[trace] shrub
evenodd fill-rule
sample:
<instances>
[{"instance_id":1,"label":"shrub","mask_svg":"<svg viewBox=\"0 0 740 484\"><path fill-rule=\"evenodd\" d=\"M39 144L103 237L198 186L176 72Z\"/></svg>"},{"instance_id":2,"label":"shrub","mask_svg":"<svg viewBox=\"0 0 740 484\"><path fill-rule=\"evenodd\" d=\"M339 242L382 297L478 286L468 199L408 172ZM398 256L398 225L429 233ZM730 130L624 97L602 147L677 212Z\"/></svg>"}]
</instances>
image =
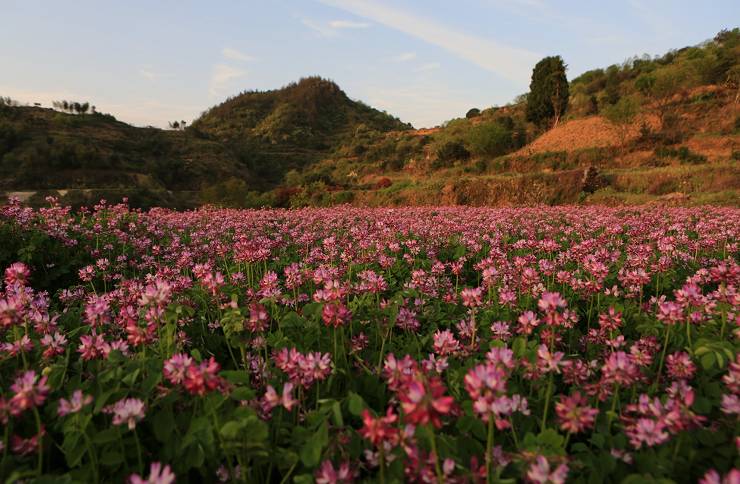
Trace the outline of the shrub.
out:
<instances>
[{"instance_id":1,"label":"shrub","mask_svg":"<svg viewBox=\"0 0 740 484\"><path fill-rule=\"evenodd\" d=\"M437 158L438 160L443 162L462 161L466 160L470 158L470 153L466 148L462 141L447 141L438 148L436 152Z\"/></svg>"}]
</instances>

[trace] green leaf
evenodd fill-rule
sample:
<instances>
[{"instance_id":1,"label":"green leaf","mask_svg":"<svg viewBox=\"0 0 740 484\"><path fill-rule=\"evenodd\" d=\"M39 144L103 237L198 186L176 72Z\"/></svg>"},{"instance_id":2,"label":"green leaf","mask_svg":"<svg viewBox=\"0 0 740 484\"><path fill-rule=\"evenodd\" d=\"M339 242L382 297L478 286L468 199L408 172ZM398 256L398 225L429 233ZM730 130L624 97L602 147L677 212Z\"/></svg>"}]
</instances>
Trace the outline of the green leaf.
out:
<instances>
[{"instance_id":1,"label":"green leaf","mask_svg":"<svg viewBox=\"0 0 740 484\"><path fill-rule=\"evenodd\" d=\"M220 433L223 438L227 440L236 440L239 436L243 427L244 426L242 422L233 421L229 421L220 428Z\"/></svg>"},{"instance_id":2,"label":"green leaf","mask_svg":"<svg viewBox=\"0 0 740 484\"><path fill-rule=\"evenodd\" d=\"M156 413L152 418L152 420L155 438L161 443L165 443L172 439L176 429L176 423L173 412L169 407Z\"/></svg>"},{"instance_id":3,"label":"green leaf","mask_svg":"<svg viewBox=\"0 0 740 484\"><path fill-rule=\"evenodd\" d=\"M109 443L115 441L119 438L120 434L118 428L110 428L99 431L92 437L92 442L99 445Z\"/></svg>"},{"instance_id":4,"label":"green leaf","mask_svg":"<svg viewBox=\"0 0 740 484\"><path fill-rule=\"evenodd\" d=\"M313 468L319 464L324 446L328 444L328 427L325 421L320 427L306 442L301 449L300 454L301 460L306 467Z\"/></svg>"},{"instance_id":5,"label":"green leaf","mask_svg":"<svg viewBox=\"0 0 740 484\"><path fill-rule=\"evenodd\" d=\"M255 396L255 392L250 388L242 387L238 387L233 390L230 395L232 399L241 401L242 400L250 400Z\"/></svg>"},{"instance_id":6,"label":"green leaf","mask_svg":"<svg viewBox=\"0 0 740 484\"><path fill-rule=\"evenodd\" d=\"M332 403L332 408L334 424L339 427L344 427L343 415L342 417L341 406L337 400Z\"/></svg>"},{"instance_id":7,"label":"green leaf","mask_svg":"<svg viewBox=\"0 0 740 484\"><path fill-rule=\"evenodd\" d=\"M348 401L348 408L351 414L355 416L360 416L364 410L367 406L363 398L359 395L353 392L349 392Z\"/></svg>"},{"instance_id":8,"label":"green leaf","mask_svg":"<svg viewBox=\"0 0 740 484\"><path fill-rule=\"evenodd\" d=\"M124 460L123 456L120 452L116 451L110 451L103 453L100 459L100 463L105 466L114 467L120 465Z\"/></svg>"},{"instance_id":9,"label":"green leaf","mask_svg":"<svg viewBox=\"0 0 740 484\"><path fill-rule=\"evenodd\" d=\"M249 376L247 372L242 370L228 370L220 372L220 375L224 377L228 381L236 385L244 385L249 384Z\"/></svg>"}]
</instances>

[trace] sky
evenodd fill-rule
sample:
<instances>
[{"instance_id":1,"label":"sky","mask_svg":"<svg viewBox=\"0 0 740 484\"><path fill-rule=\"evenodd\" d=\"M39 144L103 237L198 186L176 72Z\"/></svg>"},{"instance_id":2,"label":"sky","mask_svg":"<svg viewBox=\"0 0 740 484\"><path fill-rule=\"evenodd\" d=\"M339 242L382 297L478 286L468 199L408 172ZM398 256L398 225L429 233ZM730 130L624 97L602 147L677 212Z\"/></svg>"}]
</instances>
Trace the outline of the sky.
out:
<instances>
[{"instance_id":1,"label":"sky","mask_svg":"<svg viewBox=\"0 0 740 484\"><path fill-rule=\"evenodd\" d=\"M193 121L204 110L241 91L274 89L306 76L317 75L334 80L349 96L386 111L417 127L431 127L465 114L468 109L502 105L527 91L533 65L543 56L559 54L566 60L569 79L593 68L605 67L645 53L654 55L707 40L740 19L739 0L638 0L586 1L562 0L139 0L0 0L0 94L22 102L51 106L52 100L88 101L121 120L140 126L166 127L173 120Z\"/></svg>"}]
</instances>

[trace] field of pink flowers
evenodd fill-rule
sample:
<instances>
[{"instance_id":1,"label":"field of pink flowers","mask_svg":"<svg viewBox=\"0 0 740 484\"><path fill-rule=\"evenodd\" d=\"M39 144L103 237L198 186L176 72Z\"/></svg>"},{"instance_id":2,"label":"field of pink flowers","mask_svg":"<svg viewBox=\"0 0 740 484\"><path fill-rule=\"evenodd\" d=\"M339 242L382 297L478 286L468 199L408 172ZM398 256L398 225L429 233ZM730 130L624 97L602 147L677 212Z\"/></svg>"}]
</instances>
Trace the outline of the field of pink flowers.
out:
<instances>
[{"instance_id":1,"label":"field of pink flowers","mask_svg":"<svg viewBox=\"0 0 740 484\"><path fill-rule=\"evenodd\" d=\"M480 208L322 209L245 211L214 209L181 212L159 209L144 212L103 204L76 212L50 202L49 208L32 210L14 201L0 208L0 337L0 475L10 482L271 482L278 483L413 482L675 482L740 483L740 293L740 210L728 208L623 208L585 207L497 209Z\"/></svg>"}]
</instances>

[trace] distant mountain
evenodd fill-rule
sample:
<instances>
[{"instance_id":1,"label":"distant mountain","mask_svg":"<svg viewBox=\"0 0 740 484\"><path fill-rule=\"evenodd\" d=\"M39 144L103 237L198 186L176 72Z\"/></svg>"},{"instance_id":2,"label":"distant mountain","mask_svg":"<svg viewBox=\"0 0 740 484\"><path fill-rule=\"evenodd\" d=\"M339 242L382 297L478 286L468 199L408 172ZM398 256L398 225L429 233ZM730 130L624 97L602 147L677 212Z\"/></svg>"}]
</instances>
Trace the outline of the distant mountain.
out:
<instances>
[{"instance_id":1,"label":"distant mountain","mask_svg":"<svg viewBox=\"0 0 740 484\"><path fill-rule=\"evenodd\" d=\"M221 141L232 142L249 139L269 145L288 146L304 149L329 150L353 135L358 126L382 132L411 129L411 125L403 123L395 117L370 107L358 101L351 100L334 82L318 77L308 77L279 89L267 91L249 91L228 99L207 111L191 124L190 129L203 132Z\"/></svg>"}]
</instances>

